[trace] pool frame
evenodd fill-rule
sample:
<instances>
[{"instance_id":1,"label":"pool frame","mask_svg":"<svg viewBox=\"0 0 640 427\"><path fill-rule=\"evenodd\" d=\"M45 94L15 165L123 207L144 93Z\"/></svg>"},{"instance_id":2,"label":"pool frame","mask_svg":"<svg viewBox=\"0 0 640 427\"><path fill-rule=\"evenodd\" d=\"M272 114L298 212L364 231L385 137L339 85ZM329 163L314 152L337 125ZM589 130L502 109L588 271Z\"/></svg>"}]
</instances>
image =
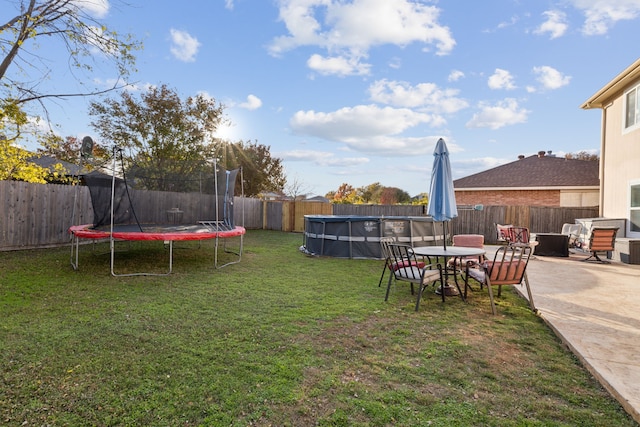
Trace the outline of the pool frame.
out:
<instances>
[{"instance_id":1,"label":"pool frame","mask_svg":"<svg viewBox=\"0 0 640 427\"><path fill-rule=\"evenodd\" d=\"M357 259L382 259L380 244L380 238L392 236L397 242L406 243L415 246L430 246L440 244L444 241L443 226L441 222L437 222L428 216L372 216L350 215L304 215L305 224L304 241L301 250L310 255Z\"/></svg>"}]
</instances>

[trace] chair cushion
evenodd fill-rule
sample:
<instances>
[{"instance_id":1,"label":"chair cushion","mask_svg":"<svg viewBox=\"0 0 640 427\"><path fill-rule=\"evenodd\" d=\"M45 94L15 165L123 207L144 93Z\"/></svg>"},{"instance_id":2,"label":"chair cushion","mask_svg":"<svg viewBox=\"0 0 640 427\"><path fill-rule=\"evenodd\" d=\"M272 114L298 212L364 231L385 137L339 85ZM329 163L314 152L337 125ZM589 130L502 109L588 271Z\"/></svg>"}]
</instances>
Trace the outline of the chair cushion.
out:
<instances>
[{"instance_id":1,"label":"chair cushion","mask_svg":"<svg viewBox=\"0 0 640 427\"><path fill-rule=\"evenodd\" d=\"M493 261L487 261L486 266L490 273L490 280L493 285L500 285L519 284L523 276L526 265L524 262L506 262L504 267L502 261L495 262ZM469 276L481 283L485 283L485 273L484 269L474 268L470 268L468 272Z\"/></svg>"},{"instance_id":2,"label":"chair cushion","mask_svg":"<svg viewBox=\"0 0 640 427\"><path fill-rule=\"evenodd\" d=\"M526 265L524 262L504 262L506 266L500 261L495 262L493 261L488 261L487 266L490 272L490 277L491 283L496 285L503 284L519 284L522 279Z\"/></svg>"},{"instance_id":3,"label":"chair cushion","mask_svg":"<svg viewBox=\"0 0 640 427\"><path fill-rule=\"evenodd\" d=\"M469 268L468 273L470 277L471 277L479 282L484 283L485 281L485 273L483 269L479 268Z\"/></svg>"},{"instance_id":4,"label":"chair cushion","mask_svg":"<svg viewBox=\"0 0 640 427\"><path fill-rule=\"evenodd\" d=\"M398 278L409 280L413 280L419 282L420 280L421 269L415 266L409 267L404 267L398 268L394 271L394 275Z\"/></svg>"},{"instance_id":5,"label":"chair cushion","mask_svg":"<svg viewBox=\"0 0 640 427\"><path fill-rule=\"evenodd\" d=\"M394 271L399 270L397 269L404 268L410 266L415 266L421 269L425 267L426 265L425 263L420 261L416 261L404 260L405 261L395 262L388 266L388 267Z\"/></svg>"},{"instance_id":6,"label":"chair cushion","mask_svg":"<svg viewBox=\"0 0 640 427\"><path fill-rule=\"evenodd\" d=\"M394 275L395 273L396 278L399 278L411 281L420 282L420 276L422 272L422 268L414 267L404 267L396 269ZM432 270L424 270L423 276L423 280L426 282L437 280L440 278L440 272L437 268Z\"/></svg>"}]
</instances>

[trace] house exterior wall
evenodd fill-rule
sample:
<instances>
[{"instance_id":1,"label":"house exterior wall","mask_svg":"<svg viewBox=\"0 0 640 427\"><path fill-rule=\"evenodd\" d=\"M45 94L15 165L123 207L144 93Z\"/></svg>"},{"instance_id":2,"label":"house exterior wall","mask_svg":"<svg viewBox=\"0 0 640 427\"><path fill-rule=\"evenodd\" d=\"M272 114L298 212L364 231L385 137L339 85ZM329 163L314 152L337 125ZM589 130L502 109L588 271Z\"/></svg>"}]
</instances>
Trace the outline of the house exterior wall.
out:
<instances>
[{"instance_id":1,"label":"house exterior wall","mask_svg":"<svg viewBox=\"0 0 640 427\"><path fill-rule=\"evenodd\" d=\"M609 218L629 218L629 186L632 181L640 182L640 128L624 134L623 129L624 92L619 92L611 105L604 110L604 147L602 155L603 167L602 192L603 190L602 209L603 216ZM636 85L638 80L627 86L625 90Z\"/></svg>"}]
</instances>

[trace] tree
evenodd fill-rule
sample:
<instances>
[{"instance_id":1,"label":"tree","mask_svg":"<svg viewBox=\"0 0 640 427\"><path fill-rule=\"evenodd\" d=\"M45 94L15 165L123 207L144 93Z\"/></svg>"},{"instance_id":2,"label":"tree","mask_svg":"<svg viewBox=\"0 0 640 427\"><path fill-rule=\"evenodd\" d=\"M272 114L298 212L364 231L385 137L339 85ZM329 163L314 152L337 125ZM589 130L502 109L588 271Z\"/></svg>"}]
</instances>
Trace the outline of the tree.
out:
<instances>
[{"instance_id":1,"label":"tree","mask_svg":"<svg viewBox=\"0 0 640 427\"><path fill-rule=\"evenodd\" d=\"M414 205L427 205L428 203L429 198L428 197L428 193L423 192L411 198L411 203Z\"/></svg>"},{"instance_id":2,"label":"tree","mask_svg":"<svg viewBox=\"0 0 640 427\"><path fill-rule=\"evenodd\" d=\"M380 197L380 204L386 205L403 204L409 203L411 199L410 195L406 192L398 188L394 187L384 187Z\"/></svg>"},{"instance_id":3,"label":"tree","mask_svg":"<svg viewBox=\"0 0 640 427\"><path fill-rule=\"evenodd\" d=\"M368 204L375 204L380 203L380 198L384 187L378 182L365 186L357 188L358 198L361 203Z\"/></svg>"},{"instance_id":4,"label":"tree","mask_svg":"<svg viewBox=\"0 0 640 427\"><path fill-rule=\"evenodd\" d=\"M67 172L61 164L57 164L53 165L52 169L42 167L30 161L34 154L15 145L2 140L2 136L0 136L0 180L13 180L44 184L48 182L67 182Z\"/></svg>"},{"instance_id":5,"label":"tree","mask_svg":"<svg viewBox=\"0 0 640 427\"><path fill-rule=\"evenodd\" d=\"M599 161L599 156L596 154L592 154L585 151L579 151L581 152L573 153L569 153L565 154L565 158L568 159L584 160L589 161Z\"/></svg>"},{"instance_id":6,"label":"tree","mask_svg":"<svg viewBox=\"0 0 640 427\"><path fill-rule=\"evenodd\" d=\"M42 100L46 98L65 98L75 96L86 96L104 92L102 88L86 86L93 80L92 72L97 59L102 60L114 66L119 82L134 70L135 60L134 51L142 47L130 34L121 35L110 30L95 17L101 14L95 11L97 3L73 0L15 0L16 15L0 26L0 43L4 57L0 63L0 80L2 84L2 92L3 108L10 106L22 107L26 102L37 101L47 114ZM40 46L56 38L67 52L69 63L76 78L87 90L81 93L42 93L39 88L43 78L55 78L57 70L52 70L48 64L53 63L49 58L38 56L37 51ZM16 72L10 72L11 64L16 68ZM52 55L59 53L52 49Z\"/></svg>"},{"instance_id":7,"label":"tree","mask_svg":"<svg viewBox=\"0 0 640 427\"><path fill-rule=\"evenodd\" d=\"M286 180L284 188L284 193L289 197L294 200L301 198L311 191L309 188L297 175L291 181L288 179Z\"/></svg>"},{"instance_id":8,"label":"tree","mask_svg":"<svg viewBox=\"0 0 640 427\"><path fill-rule=\"evenodd\" d=\"M412 200L409 194L405 191L395 187L384 187L378 182L355 189L351 184L343 183L337 191L330 191L324 196L335 203L354 204L411 204Z\"/></svg>"},{"instance_id":9,"label":"tree","mask_svg":"<svg viewBox=\"0 0 640 427\"><path fill-rule=\"evenodd\" d=\"M350 204L355 203L357 196L357 192L355 188L351 185L346 183L342 183L336 192L332 194L331 193L327 193L326 197L330 199L333 203Z\"/></svg>"},{"instance_id":10,"label":"tree","mask_svg":"<svg viewBox=\"0 0 640 427\"><path fill-rule=\"evenodd\" d=\"M65 161L71 163L78 163L79 155L82 145L82 141L73 136L68 136L64 138L51 133L42 142L43 148L38 149L38 154L43 155L50 156L58 160ZM110 157L110 153L108 149L98 144L94 144L93 149L92 158L90 162L83 165L87 170L92 170L108 161Z\"/></svg>"},{"instance_id":11,"label":"tree","mask_svg":"<svg viewBox=\"0 0 640 427\"><path fill-rule=\"evenodd\" d=\"M130 34L121 35L109 29L98 20L100 15L96 10L97 2L70 0L14 0L3 2L3 12L7 12L12 2L16 13L4 23L0 23L0 110L0 155L5 159L15 152L11 147L17 142L28 124L42 115L49 121L45 100L49 98L64 99L70 97L93 95L116 89L115 85L105 90L94 85L90 86L94 79L92 72L97 61L113 65L120 83L134 70L135 62L134 51L142 47ZM54 48L56 42L66 51L71 74L87 91L71 93L48 93L41 91L43 80L55 80L62 69L53 69L49 64L60 61L60 51ZM33 168L33 164L22 164L18 169ZM18 157L11 160L29 162L24 158ZM49 53L53 57L39 56L42 52ZM2 166L4 170L16 169ZM37 108L29 108L32 104Z\"/></svg>"},{"instance_id":12,"label":"tree","mask_svg":"<svg viewBox=\"0 0 640 427\"><path fill-rule=\"evenodd\" d=\"M110 141L120 150L127 152L129 163L123 165L129 173L134 174L140 179L146 189L153 190L176 191L177 180L197 174L208 167L212 171L212 162L215 151L212 135L223 118L223 107L213 99L202 95L187 98L183 101L177 93L166 85L162 85L141 93L139 99L128 92L121 92L120 99L106 98L102 102L94 101L90 103L89 114L96 118L90 123L104 141ZM186 191L190 188L180 188Z\"/></svg>"},{"instance_id":13,"label":"tree","mask_svg":"<svg viewBox=\"0 0 640 427\"><path fill-rule=\"evenodd\" d=\"M234 169L242 166L244 179L244 192L246 196L253 197L265 192L282 192L286 182L286 179L281 159L272 157L270 151L270 146L266 146L255 142L248 142L240 141L232 143L222 141L217 144L217 156L223 166L227 169ZM235 193L239 194L238 188Z\"/></svg>"},{"instance_id":14,"label":"tree","mask_svg":"<svg viewBox=\"0 0 640 427\"><path fill-rule=\"evenodd\" d=\"M219 140L213 136L218 126L224 122L224 107L212 98L200 95L182 100L175 90L163 85L149 89L138 98L127 92L122 93L120 99L106 98L103 102L91 102L89 114L96 118L91 123L104 141L110 141L119 149L129 152L130 163L124 165L128 174L136 176L146 189L169 191L194 191L200 187L198 179L202 172L212 172L214 160L227 170L243 167L245 195L253 196L266 191L281 191L285 182L281 160L270 156L270 147L253 142L240 141L235 143ZM240 194L240 187L243 183L237 180L236 194ZM179 181L180 188L175 187Z\"/></svg>"}]
</instances>

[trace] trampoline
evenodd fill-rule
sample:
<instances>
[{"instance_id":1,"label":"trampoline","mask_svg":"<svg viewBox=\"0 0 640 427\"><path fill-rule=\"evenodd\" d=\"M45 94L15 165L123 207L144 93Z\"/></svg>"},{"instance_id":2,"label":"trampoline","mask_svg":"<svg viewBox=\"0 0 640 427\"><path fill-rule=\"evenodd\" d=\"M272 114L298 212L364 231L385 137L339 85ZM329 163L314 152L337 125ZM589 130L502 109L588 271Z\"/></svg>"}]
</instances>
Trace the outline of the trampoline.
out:
<instances>
[{"instance_id":1,"label":"trampoline","mask_svg":"<svg viewBox=\"0 0 640 427\"><path fill-rule=\"evenodd\" d=\"M213 265L218 269L241 261L245 227L234 224L234 191L236 179L239 175L242 183L241 169L226 171L213 161L213 170L208 174L199 169L196 174L198 182L194 185L192 177L182 177L171 185L173 191L163 191L134 188L135 184L149 181L148 177L133 176L129 178L121 171L122 178L98 172L92 172L82 176L89 189L93 210L93 224L72 224L69 230L72 239L71 250L71 265L77 271L79 267L80 240L85 239L93 241L110 240L111 274L115 276L126 276L149 275L158 276L171 274L173 270L174 241L192 241L215 240ZM162 272L115 273L115 245L116 241L161 241L168 249L168 269ZM218 250L221 238L224 251L236 254L238 259L218 265ZM239 242L235 251L226 247L231 238L238 238ZM113 170L117 170L115 157L122 152L114 147ZM174 188L184 188L185 192L180 193ZM197 216L214 219L208 220L197 219ZM162 175L163 185L168 181ZM186 208L175 207L184 204ZM200 190L194 192L194 186ZM125 170L123 165L119 170ZM208 193L202 189L209 189Z\"/></svg>"}]
</instances>

